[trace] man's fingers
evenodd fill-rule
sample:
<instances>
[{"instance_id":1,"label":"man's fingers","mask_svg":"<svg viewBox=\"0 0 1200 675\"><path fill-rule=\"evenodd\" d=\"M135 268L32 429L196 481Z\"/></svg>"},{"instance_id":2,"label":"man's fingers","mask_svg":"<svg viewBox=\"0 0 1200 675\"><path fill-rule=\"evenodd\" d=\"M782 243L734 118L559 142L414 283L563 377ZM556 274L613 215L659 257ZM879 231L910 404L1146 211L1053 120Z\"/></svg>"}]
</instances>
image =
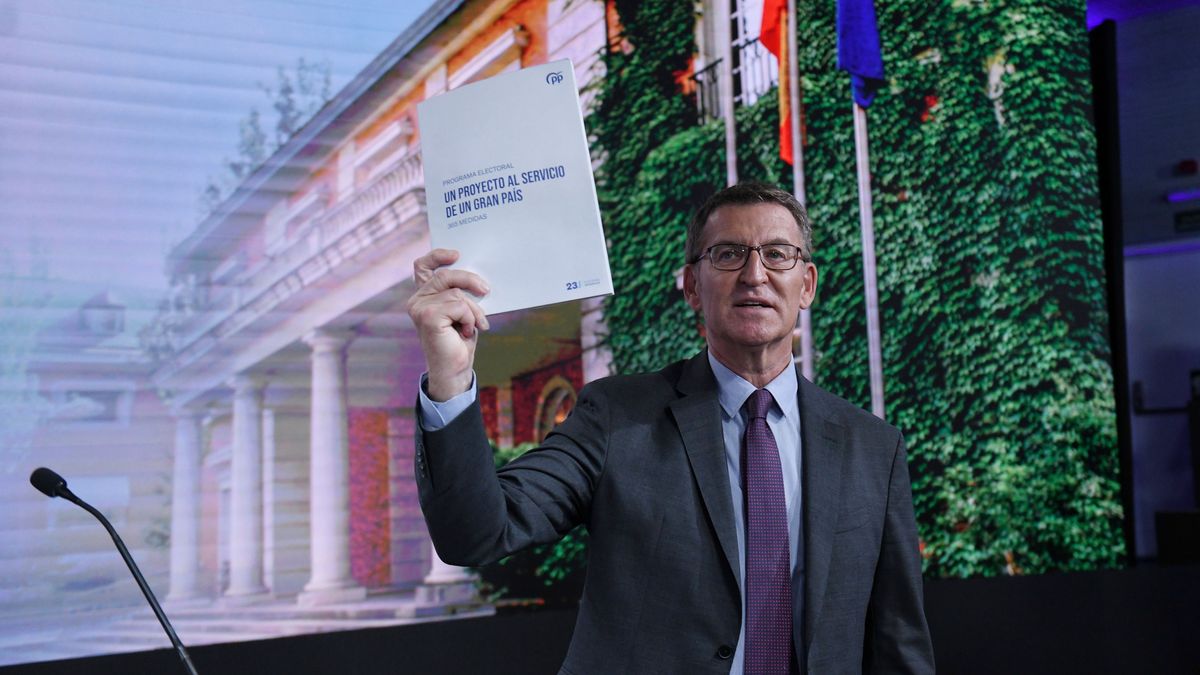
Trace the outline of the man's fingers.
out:
<instances>
[{"instance_id":1,"label":"man's fingers","mask_svg":"<svg viewBox=\"0 0 1200 675\"><path fill-rule=\"evenodd\" d=\"M437 312L448 319L451 326L465 339L470 339L476 335L477 329L488 330L490 326L482 309L470 296L460 290L451 290L438 295Z\"/></svg>"},{"instance_id":2,"label":"man's fingers","mask_svg":"<svg viewBox=\"0 0 1200 675\"><path fill-rule=\"evenodd\" d=\"M490 329L490 325L486 315L479 304L471 298L467 298L466 300L469 304L475 317L475 323L485 331Z\"/></svg>"},{"instance_id":3,"label":"man's fingers","mask_svg":"<svg viewBox=\"0 0 1200 675\"><path fill-rule=\"evenodd\" d=\"M416 324L440 332L450 327L463 338L469 340L476 336L478 330L488 330L490 326L486 316L476 299L489 294L490 288L484 279L477 274L464 270L449 269L444 266L456 262L459 258L458 252L450 249L436 249L414 261L414 278L418 287L408 302L409 311Z\"/></svg>"},{"instance_id":4,"label":"man's fingers","mask_svg":"<svg viewBox=\"0 0 1200 675\"><path fill-rule=\"evenodd\" d=\"M414 261L414 277L419 287L426 284L438 268L452 264L458 260L459 254L457 250L436 248Z\"/></svg>"},{"instance_id":5,"label":"man's fingers","mask_svg":"<svg viewBox=\"0 0 1200 675\"><path fill-rule=\"evenodd\" d=\"M427 288L409 301L409 312L417 324L435 328L452 327L465 338L471 338L477 325L481 330L488 330L490 325L484 312L471 295L459 288L450 288L435 293L429 292Z\"/></svg>"},{"instance_id":6,"label":"man's fingers","mask_svg":"<svg viewBox=\"0 0 1200 675\"><path fill-rule=\"evenodd\" d=\"M450 304L454 309L453 313L448 313L455 325L464 338L470 338L475 334L476 328L488 331L490 327L487 317L478 303L472 297L459 291L454 293L455 298Z\"/></svg>"},{"instance_id":7,"label":"man's fingers","mask_svg":"<svg viewBox=\"0 0 1200 675\"><path fill-rule=\"evenodd\" d=\"M422 287L422 291L430 293L436 293L452 289L460 289L478 297L482 297L490 292L490 288L484 279L475 273L464 270L446 269L439 269L433 274L428 282Z\"/></svg>"},{"instance_id":8,"label":"man's fingers","mask_svg":"<svg viewBox=\"0 0 1200 675\"><path fill-rule=\"evenodd\" d=\"M445 266L456 262L460 256L457 251L449 249L434 249L414 262L414 275L418 293L437 293L453 288L462 289L478 297L482 297L490 292L490 287L483 278L474 273L463 270L445 269Z\"/></svg>"}]
</instances>

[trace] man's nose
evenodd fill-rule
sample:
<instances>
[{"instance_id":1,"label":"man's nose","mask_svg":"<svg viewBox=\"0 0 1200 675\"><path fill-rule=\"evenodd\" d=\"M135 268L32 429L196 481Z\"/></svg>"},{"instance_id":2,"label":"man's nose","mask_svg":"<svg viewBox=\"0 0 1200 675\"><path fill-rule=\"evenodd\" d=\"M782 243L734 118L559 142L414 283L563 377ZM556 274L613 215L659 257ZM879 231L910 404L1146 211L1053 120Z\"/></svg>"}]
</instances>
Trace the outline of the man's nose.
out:
<instances>
[{"instance_id":1,"label":"man's nose","mask_svg":"<svg viewBox=\"0 0 1200 675\"><path fill-rule=\"evenodd\" d=\"M767 269L763 263L760 250L751 249L747 253L748 257L744 266L740 271L739 276L743 283L758 285L765 282L768 277Z\"/></svg>"}]
</instances>

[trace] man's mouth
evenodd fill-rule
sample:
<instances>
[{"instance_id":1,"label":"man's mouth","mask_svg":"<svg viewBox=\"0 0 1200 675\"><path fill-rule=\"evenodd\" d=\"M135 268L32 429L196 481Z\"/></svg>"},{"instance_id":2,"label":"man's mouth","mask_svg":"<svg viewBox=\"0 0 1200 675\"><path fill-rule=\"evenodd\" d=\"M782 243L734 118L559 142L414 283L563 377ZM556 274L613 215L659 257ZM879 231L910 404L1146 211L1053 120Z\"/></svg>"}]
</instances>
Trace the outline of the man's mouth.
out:
<instances>
[{"instance_id":1,"label":"man's mouth","mask_svg":"<svg viewBox=\"0 0 1200 675\"><path fill-rule=\"evenodd\" d=\"M772 306L766 302L752 301L745 301L741 302L735 303L735 307L754 307L769 308Z\"/></svg>"}]
</instances>

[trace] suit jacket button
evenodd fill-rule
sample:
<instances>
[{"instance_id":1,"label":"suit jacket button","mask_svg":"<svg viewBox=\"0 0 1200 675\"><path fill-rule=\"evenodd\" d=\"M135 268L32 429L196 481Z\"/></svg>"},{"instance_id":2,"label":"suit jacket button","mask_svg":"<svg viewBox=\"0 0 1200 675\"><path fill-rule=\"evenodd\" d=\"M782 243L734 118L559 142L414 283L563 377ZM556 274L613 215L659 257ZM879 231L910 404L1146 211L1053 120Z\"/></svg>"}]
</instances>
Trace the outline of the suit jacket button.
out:
<instances>
[{"instance_id":1,"label":"suit jacket button","mask_svg":"<svg viewBox=\"0 0 1200 675\"><path fill-rule=\"evenodd\" d=\"M717 650L716 655L719 659L725 660L729 659L733 656L734 652L732 648L727 645L720 645Z\"/></svg>"}]
</instances>

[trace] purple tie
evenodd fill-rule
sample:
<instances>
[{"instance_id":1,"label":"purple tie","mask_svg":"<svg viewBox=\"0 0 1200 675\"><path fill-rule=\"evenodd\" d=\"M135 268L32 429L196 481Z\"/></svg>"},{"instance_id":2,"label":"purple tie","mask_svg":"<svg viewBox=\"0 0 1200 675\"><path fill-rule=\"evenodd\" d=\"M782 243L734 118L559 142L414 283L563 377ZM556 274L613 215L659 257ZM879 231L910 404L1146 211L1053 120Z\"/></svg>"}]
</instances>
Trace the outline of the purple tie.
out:
<instances>
[{"instance_id":1,"label":"purple tie","mask_svg":"<svg viewBox=\"0 0 1200 675\"><path fill-rule=\"evenodd\" d=\"M774 400L769 391L760 388L748 398L744 406L748 416L743 447L742 469L747 529L746 560L746 618L745 671L748 675L785 674L792 672L792 607L790 554L787 517L781 465L776 441L767 423L766 414Z\"/></svg>"}]
</instances>

